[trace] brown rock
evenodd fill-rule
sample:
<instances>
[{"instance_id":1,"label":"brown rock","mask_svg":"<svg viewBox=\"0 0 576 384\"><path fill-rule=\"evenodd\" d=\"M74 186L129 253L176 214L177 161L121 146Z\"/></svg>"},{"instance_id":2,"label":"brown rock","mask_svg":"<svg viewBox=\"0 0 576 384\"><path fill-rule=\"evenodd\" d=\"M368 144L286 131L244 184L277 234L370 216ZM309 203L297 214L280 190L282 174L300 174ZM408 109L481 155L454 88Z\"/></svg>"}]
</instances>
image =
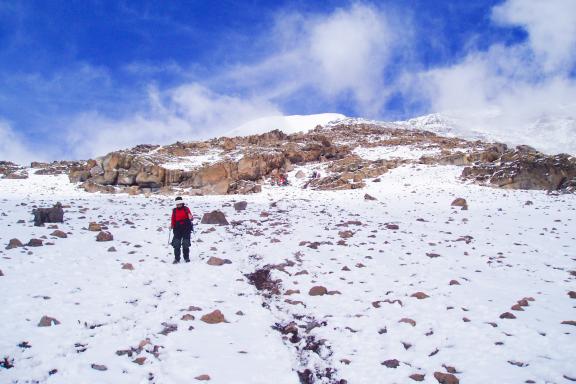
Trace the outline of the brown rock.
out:
<instances>
[{"instance_id":1,"label":"brown rock","mask_svg":"<svg viewBox=\"0 0 576 384\"><path fill-rule=\"evenodd\" d=\"M43 246L43 240L39 239L30 239L28 243L26 245L30 247L38 247Z\"/></svg>"},{"instance_id":2,"label":"brown rock","mask_svg":"<svg viewBox=\"0 0 576 384\"><path fill-rule=\"evenodd\" d=\"M194 378L197 380L202 381L207 381L211 380L210 376L206 374L201 375Z\"/></svg>"},{"instance_id":3,"label":"brown rock","mask_svg":"<svg viewBox=\"0 0 576 384\"><path fill-rule=\"evenodd\" d=\"M113 240L113 236L110 232L106 231L100 231L96 238L96 241L100 242L111 241Z\"/></svg>"},{"instance_id":4,"label":"brown rock","mask_svg":"<svg viewBox=\"0 0 576 384\"><path fill-rule=\"evenodd\" d=\"M21 241L18 239L14 238L10 240L8 245L7 245L5 249L7 249L7 250L19 247L23 247L23 245Z\"/></svg>"},{"instance_id":5,"label":"brown rock","mask_svg":"<svg viewBox=\"0 0 576 384\"><path fill-rule=\"evenodd\" d=\"M451 374L448 374L440 372L434 372L434 376L439 383L442 384L459 384L459 379L455 376Z\"/></svg>"},{"instance_id":6,"label":"brown rock","mask_svg":"<svg viewBox=\"0 0 576 384\"><path fill-rule=\"evenodd\" d=\"M223 212L217 210L209 213L205 213L201 221L202 224L226 225L230 225L229 224Z\"/></svg>"},{"instance_id":7,"label":"brown rock","mask_svg":"<svg viewBox=\"0 0 576 384\"><path fill-rule=\"evenodd\" d=\"M300 294L300 290L296 290L290 289L288 290L283 294L286 295Z\"/></svg>"},{"instance_id":8,"label":"brown rock","mask_svg":"<svg viewBox=\"0 0 576 384\"><path fill-rule=\"evenodd\" d=\"M125 263L122 265L122 269L127 270L134 270L134 268L132 264L130 263Z\"/></svg>"},{"instance_id":9,"label":"brown rock","mask_svg":"<svg viewBox=\"0 0 576 384\"><path fill-rule=\"evenodd\" d=\"M409 376L409 378L415 381L419 381L418 382L424 381L425 377L425 375L423 374L413 374Z\"/></svg>"},{"instance_id":10,"label":"brown rock","mask_svg":"<svg viewBox=\"0 0 576 384\"><path fill-rule=\"evenodd\" d=\"M91 364L91 368L95 370L102 371L106 371L108 369L105 365L95 364Z\"/></svg>"},{"instance_id":11,"label":"brown rock","mask_svg":"<svg viewBox=\"0 0 576 384\"><path fill-rule=\"evenodd\" d=\"M226 264L231 264L231 261L227 259L223 259L216 257L210 257L207 262L208 265L215 266L220 266Z\"/></svg>"},{"instance_id":12,"label":"brown rock","mask_svg":"<svg viewBox=\"0 0 576 384\"><path fill-rule=\"evenodd\" d=\"M322 286L315 286L310 289L309 294L311 296L321 296L327 294L328 292L326 288Z\"/></svg>"},{"instance_id":13,"label":"brown rock","mask_svg":"<svg viewBox=\"0 0 576 384\"><path fill-rule=\"evenodd\" d=\"M237 211L241 211L245 210L247 206L247 202L245 201L242 201L234 203L234 209Z\"/></svg>"},{"instance_id":14,"label":"brown rock","mask_svg":"<svg viewBox=\"0 0 576 384\"><path fill-rule=\"evenodd\" d=\"M456 198L451 204L451 206L461 207L462 210L467 210L468 208L467 202L465 199L461 198Z\"/></svg>"},{"instance_id":15,"label":"brown rock","mask_svg":"<svg viewBox=\"0 0 576 384\"><path fill-rule=\"evenodd\" d=\"M186 321L190 321L195 319L196 318L192 315L190 314L186 314L181 317L181 320Z\"/></svg>"},{"instance_id":16,"label":"brown rock","mask_svg":"<svg viewBox=\"0 0 576 384\"><path fill-rule=\"evenodd\" d=\"M60 323L57 319L47 316L43 316L39 322L38 325L38 327L49 327L53 325L59 325Z\"/></svg>"},{"instance_id":17,"label":"brown rock","mask_svg":"<svg viewBox=\"0 0 576 384\"><path fill-rule=\"evenodd\" d=\"M364 196L364 200L371 201L373 201L378 200L376 198L372 196L367 193ZM360 181L359 179L358 181Z\"/></svg>"},{"instance_id":18,"label":"brown rock","mask_svg":"<svg viewBox=\"0 0 576 384\"><path fill-rule=\"evenodd\" d=\"M397 368L400 364L398 360L396 359L390 359L392 360L387 360L381 363L381 365L384 365L389 368Z\"/></svg>"},{"instance_id":19,"label":"brown rock","mask_svg":"<svg viewBox=\"0 0 576 384\"><path fill-rule=\"evenodd\" d=\"M406 323L412 325L413 327L416 326L416 321L412 319L408 318L401 318L403 319L399 320L399 323Z\"/></svg>"},{"instance_id":20,"label":"brown rock","mask_svg":"<svg viewBox=\"0 0 576 384\"><path fill-rule=\"evenodd\" d=\"M344 231L340 231L338 234L341 238L346 239L346 238L350 238L355 234L352 231L348 230Z\"/></svg>"},{"instance_id":21,"label":"brown rock","mask_svg":"<svg viewBox=\"0 0 576 384\"><path fill-rule=\"evenodd\" d=\"M212 312L207 314L206 314L201 317L201 321L202 321L209 324L215 324L219 323L226 322L226 320L224 316L219 309Z\"/></svg>"},{"instance_id":22,"label":"brown rock","mask_svg":"<svg viewBox=\"0 0 576 384\"><path fill-rule=\"evenodd\" d=\"M90 231L98 232L102 230L102 229L101 225L95 222L90 222L88 228L89 232Z\"/></svg>"},{"instance_id":23,"label":"brown rock","mask_svg":"<svg viewBox=\"0 0 576 384\"><path fill-rule=\"evenodd\" d=\"M147 358L145 357L140 357L133 360L133 363L135 363L139 365L143 365L145 362Z\"/></svg>"},{"instance_id":24,"label":"brown rock","mask_svg":"<svg viewBox=\"0 0 576 384\"><path fill-rule=\"evenodd\" d=\"M569 320L567 321L562 321L561 324L568 325L576 326L576 321Z\"/></svg>"},{"instance_id":25,"label":"brown rock","mask_svg":"<svg viewBox=\"0 0 576 384\"><path fill-rule=\"evenodd\" d=\"M400 227L396 224L386 224L386 228L390 230L398 230L399 228Z\"/></svg>"},{"instance_id":26,"label":"brown rock","mask_svg":"<svg viewBox=\"0 0 576 384\"><path fill-rule=\"evenodd\" d=\"M501 319L516 319L516 316L513 314L509 312L504 312L506 313L502 313L500 316Z\"/></svg>"},{"instance_id":27,"label":"brown rock","mask_svg":"<svg viewBox=\"0 0 576 384\"><path fill-rule=\"evenodd\" d=\"M449 283L449 285L460 285L460 283L456 280L451 280Z\"/></svg>"},{"instance_id":28,"label":"brown rock","mask_svg":"<svg viewBox=\"0 0 576 384\"><path fill-rule=\"evenodd\" d=\"M568 295L571 299L576 299L576 292L574 291L570 291L569 290Z\"/></svg>"},{"instance_id":29,"label":"brown rock","mask_svg":"<svg viewBox=\"0 0 576 384\"><path fill-rule=\"evenodd\" d=\"M428 298L429 296L423 292L417 292L413 294L412 293L411 297L414 297L420 300L423 299Z\"/></svg>"},{"instance_id":30,"label":"brown rock","mask_svg":"<svg viewBox=\"0 0 576 384\"><path fill-rule=\"evenodd\" d=\"M55 230L57 231L54 231L49 235L54 236L60 238L67 238L67 234L64 232L60 230Z\"/></svg>"}]
</instances>

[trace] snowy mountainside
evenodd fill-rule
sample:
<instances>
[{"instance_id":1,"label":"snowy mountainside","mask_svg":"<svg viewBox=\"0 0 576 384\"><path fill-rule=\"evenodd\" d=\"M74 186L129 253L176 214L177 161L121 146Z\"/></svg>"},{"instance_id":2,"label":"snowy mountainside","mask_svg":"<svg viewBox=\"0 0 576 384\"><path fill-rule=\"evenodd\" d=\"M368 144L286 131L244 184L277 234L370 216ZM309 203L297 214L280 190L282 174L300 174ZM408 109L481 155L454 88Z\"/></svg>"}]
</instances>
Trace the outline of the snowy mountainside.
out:
<instances>
[{"instance_id":1,"label":"snowy mountainside","mask_svg":"<svg viewBox=\"0 0 576 384\"><path fill-rule=\"evenodd\" d=\"M29 168L29 179L0 179L0 244L19 238L25 246L0 250L0 287L4 296L0 321L0 382L183 383L200 380L218 383L280 383L469 382L567 382L576 378L575 284L576 278L574 223L576 219L576 196L547 194L541 191L499 190L458 181L459 167L408 163L367 181L366 188L341 191L320 191L301 188L314 170L327 173L327 163L297 166L288 174L293 183L285 188L264 184L261 194L185 197L197 220L190 264L172 265L167 228L174 196L86 193L67 181L66 175L37 175ZM59 201L65 206L65 222L35 228L30 221L33 206L50 206ZM203 213L222 210L231 225L199 224ZM99 242L89 225L92 221L113 235L113 241ZM201 319L216 310L222 311L226 322L212 324ZM457 198L466 198L466 210L450 205ZM57 320L46 327L38 327L44 315ZM246 210L235 210L234 202L247 201ZM42 239L43 246L26 245L30 239ZM207 264L212 256L229 262ZM55 235L57 229L67 234L64 239Z\"/></svg>"},{"instance_id":2,"label":"snowy mountainside","mask_svg":"<svg viewBox=\"0 0 576 384\"><path fill-rule=\"evenodd\" d=\"M345 118L344 115L336 113L321 113L323 114L304 115L274 116L266 117L250 121L228 132L224 135L229 137L253 135L265 133L277 129L287 134L310 131L318 125L325 125L331 122L338 121Z\"/></svg>"}]
</instances>

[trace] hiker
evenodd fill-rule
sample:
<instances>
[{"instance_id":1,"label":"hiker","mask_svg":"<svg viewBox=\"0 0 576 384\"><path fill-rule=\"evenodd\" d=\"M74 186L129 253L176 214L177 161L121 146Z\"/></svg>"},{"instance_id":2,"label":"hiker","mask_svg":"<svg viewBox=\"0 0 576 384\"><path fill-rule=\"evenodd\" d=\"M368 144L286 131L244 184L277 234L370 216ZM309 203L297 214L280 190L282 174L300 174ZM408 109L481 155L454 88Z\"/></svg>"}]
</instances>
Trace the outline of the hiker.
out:
<instances>
[{"instance_id":1,"label":"hiker","mask_svg":"<svg viewBox=\"0 0 576 384\"><path fill-rule=\"evenodd\" d=\"M170 227L173 231L174 236L171 244L174 248L174 254L175 258L172 264L176 264L180 262L180 249L182 246L183 252L183 256L186 263L190 262L189 255L189 249L191 244L190 240L191 232L193 232L193 216L189 208L184 203L181 196L175 198L176 207L172 212L171 223Z\"/></svg>"}]
</instances>

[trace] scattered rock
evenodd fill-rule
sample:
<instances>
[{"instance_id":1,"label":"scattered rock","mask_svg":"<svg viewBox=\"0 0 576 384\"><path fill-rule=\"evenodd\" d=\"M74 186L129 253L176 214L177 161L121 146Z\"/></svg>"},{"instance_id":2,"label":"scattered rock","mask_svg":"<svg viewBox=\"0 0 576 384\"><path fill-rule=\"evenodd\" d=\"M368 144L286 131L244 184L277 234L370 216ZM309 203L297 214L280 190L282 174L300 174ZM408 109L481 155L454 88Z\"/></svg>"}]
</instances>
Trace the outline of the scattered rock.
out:
<instances>
[{"instance_id":1,"label":"scattered rock","mask_svg":"<svg viewBox=\"0 0 576 384\"><path fill-rule=\"evenodd\" d=\"M416 321L412 319L408 318L401 318L403 319L399 320L399 323L406 323L412 325L413 327L416 326Z\"/></svg>"},{"instance_id":2,"label":"scattered rock","mask_svg":"<svg viewBox=\"0 0 576 384\"><path fill-rule=\"evenodd\" d=\"M0 272L0 277L5 275L3 273L1 269Z\"/></svg>"},{"instance_id":3,"label":"scattered rock","mask_svg":"<svg viewBox=\"0 0 576 384\"><path fill-rule=\"evenodd\" d=\"M111 241L113 240L113 236L110 232L106 231L100 231L96 238L96 241L100 242Z\"/></svg>"},{"instance_id":4,"label":"scattered rock","mask_svg":"<svg viewBox=\"0 0 576 384\"><path fill-rule=\"evenodd\" d=\"M109 247L107 251L110 252L117 252L116 248L112 246L113 247Z\"/></svg>"},{"instance_id":5,"label":"scattered rock","mask_svg":"<svg viewBox=\"0 0 576 384\"><path fill-rule=\"evenodd\" d=\"M449 283L449 285L460 285L460 283L456 280L451 280Z\"/></svg>"},{"instance_id":6,"label":"scattered rock","mask_svg":"<svg viewBox=\"0 0 576 384\"><path fill-rule=\"evenodd\" d=\"M23 243L18 239L16 238L12 238L14 239L11 239L5 249L7 250L19 247L23 247Z\"/></svg>"},{"instance_id":7,"label":"scattered rock","mask_svg":"<svg viewBox=\"0 0 576 384\"><path fill-rule=\"evenodd\" d=\"M220 310L216 310L212 312L207 314L206 314L201 317L201 321L202 321L209 324L215 324L219 323L226 322L226 320L224 316Z\"/></svg>"},{"instance_id":8,"label":"scattered rock","mask_svg":"<svg viewBox=\"0 0 576 384\"><path fill-rule=\"evenodd\" d=\"M164 326L164 329L158 333L166 336L170 333L177 331L178 328L176 324L164 323L161 324ZM149 344L149 341L148 342Z\"/></svg>"},{"instance_id":9,"label":"scattered rock","mask_svg":"<svg viewBox=\"0 0 576 384\"><path fill-rule=\"evenodd\" d=\"M67 234L64 232L60 230L55 230L49 235L54 236L60 238L67 238Z\"/></svg>"},{"instance_id":10,"label":"scattered rock","mask_svg":"<svg viewBox=\"0 0 576 384\"><path fill-rule=\"evenodd\" d=\"M133 363L135 363L139 365L143 365L145 362L147 358L145 357L140 357L133 360Z\"/></svg>"},{"instance_id":11,"label":"scattered rock","mask_svg":"<svg viewBox=\"0 0 576 384\"><path fill-rule=\"evenodd\" d=\"M93 364L92 363L91 368L99 371L106 371L108 369L105 365Z\"/></svg>"},{"instance_id":12,"label":"scattered rock","mask_svg":"<svg viewBox=\"0 0 576 384\"><path fill-rule=\"evenodd\" d=\"M570 321L562 321L561 324L568 325L576 326L576 321L568 320Z\"/></svg>"},{"instance_id":13,"label":"scattered rock","mask_svg":"<svg viewBox=\"0 0 576 384\"><path fill-rule=\"evenodd\" d=\"M211 380L210 376L206 374L201 375L194 378L197 380L202 381L207 381Z\"/></svg>"},{"instance_id":14,"label":"scattered rock","mask_svg":"<svg viewBox=\"0 0 576 384\"><path fill-rule=\"evenodd\" d=\"M409 376L409 378L415 381L419 381L418 382L424 381L425 377L425 375L423 374L413 374Z\"/></svg>"},{"instance_id":15,"label":"scattered rock","mask_svg":"<svg viewBox=\"0 0 576 384\"><path fill-rule=\"evenodd\" d=\"M26 245L30 247L38 247L43 246L43 240L39 239L30 239L28 243Z\"/></svg>"},{"instance_id":16,"label":"scattered rock","mask_svg":"<svg viewBox=\"0 0 576 384\"><path fill-rule=\"evenodd\" d=\"M455 376L451 374L448 374L440 372L434 372L434 376L439 383L442 384L459 384L459 379Z\"/></svg>"},{"instance_id":17,"label":"scattered rock","mask_svg":"<svg viewBox=\"0 0 576 384\"><path fill-rule=\"evenodd\" d=\"M186 314L181 317L181 320L186 321L190 321L195 320L195 317L192 315L190 314Z\"/></svg>"},{"instance_id":18,"label":"scattered rock","mask_svg":"<svg viewBox=\"0 0 576 384\"><path fill-rule=\"evenodd\" d=\"M215 266L221 266L225 264L229 264L233 263L231 261L227 259L223 259L216 257L210 257L207 262L208 265Z\"/></svg>"},{"instance_id":19,"label":"scattered rock","mask_svg":"<svg viewBox=\"0 0 576 384\"><path fill-rule=\"evenodd\" d=\"M209 213L205 213L201 221L202 224L225 225L229 225L229 224L223 212L217 210Z\"/></svg>"},{"instance_id":20,"label":"scattered rock","mask_svg":"<svg viewBox=\"0 0 576 384\"><path fill-rule=\"evenodd\" d=\"M94 222L90 222L88 228L89 231L98 232L100 232L102 230L102 226L98 223Z\"/></svg>"},{"instance_id":21,"label":"scattered rock","mask_svg":"<svg viewBox=\"0 0 576 384\"><path fill-rule=\"evenodd\" d=\"M122 268L122 269L127 270L132 270L130 271L134 270L134 268L132 264L130 263L123 263Z\"/></svg>"},{"instance_id":22,"label":"scattered rock","mask_svg":"<svg viewBox=\"0 0 576 384\"><path fill-rule=\"evenodd\" d=\"M576 292L574 291L570 291L569 290L568 295L571 299L576 299Z\"/></svg>"},{"instance_id":23,"label":"scattered rock","mask_svg":"<svg viewBox=\"0 0 576 384\"><path fill-rule=\"evenodd\" d=\"M506 313L502 313L499 317L502 319L516 319L516 316L513 314L509 312L504 312Z\"/></svg>"},{"instance_id":24,"label":"scattered rock","mask_svg":"<svg viewBox=\"0 0 576 384\"><path fill-rule=\"evenodd\" d=\"M247 206L247 202L245 201L242 201L234 203L234 209L237 211L241 211L245 210Z\"/></svg>"},{"instance_id":25,"label":"scattered rock","mask_svg":"<svg viewBox=\"0 0 576 384\"><path fill-rule=\"evenodd\" d=\"M38 327L49 327L53 325L59 325L60 323L57 319L47 316L43 316L39 322L38 325Z\"/></svg>"},{"instance_id":26,"label":"scattered rock","mask_svg":"<svg viewBox=\"0 0 576 384\"><path fill-rule=\"evenodd\" d=\"M398 360L396 359L390 359L392 360L387 360L381 363L381 365L384 365L389 368L397 368L400 364Z\"/></svg>"},{"instance_id":27,"label":"scattered rock","mask_svg":"<svg viewBox=\"0 0 576 384\"><path fill-rule=\"evenodd\" d=\"M413 294L412 293L411 297L415 297L415 298L419 299L419 300L428 298L429 296L423 292L417 292Z\"/></svg>"},{"instance_id":28,"label":"scattered rock","mask_svg":"<svg viewBox=\"0 0 576 384\"><path fill-rule=\"evenodd\" d=\"M58 202L51 208L37 208L32 211L34 215L34 226L42 226L46 223L62 223L63 221L64 212L62 208L62 204Z\"/></svg>"},{"instance_id":29,"label":"scattered rock","mask_svg":"<svg viewBox=\"0 0 576 384\"><path fill-rule=\"evenodd\" d=\"M327 294L328 292L326 288L322 286L313 286L309 291L309 295L312 296L321 296Z\"/></svg>"},{"instance_id":30,"label":"scattered rock","mask_svg":"<svg viewBox=\"0 0 576 384\"><path fill-rule=\"evenodd\" d=\"M465 199L461 198L456 198L451 204L451 206L460 207L461 207L461 210L467 210L468 208L467 202Z\"/></svg>"},{"instance_id":31,"label":"scattered rock","mask_svg":"<svg viewBox=\"0 0 576 384\"><path fill-rule=\"evenodd\" d=\"M364 200L370 201L374 201L378 200L376 198L372 196L367 193L364 196Z\"/></svg>"},{"instance_id":32,"label":"scattered rock","mask_svg":"<svg viewBox=\"0 0 576 384\"><path fill-rule=\"evenodd\" d=\"M399 230L399 225L395 224L386 224L386 228L390 230Z\"/></svg>"}]
</instances>

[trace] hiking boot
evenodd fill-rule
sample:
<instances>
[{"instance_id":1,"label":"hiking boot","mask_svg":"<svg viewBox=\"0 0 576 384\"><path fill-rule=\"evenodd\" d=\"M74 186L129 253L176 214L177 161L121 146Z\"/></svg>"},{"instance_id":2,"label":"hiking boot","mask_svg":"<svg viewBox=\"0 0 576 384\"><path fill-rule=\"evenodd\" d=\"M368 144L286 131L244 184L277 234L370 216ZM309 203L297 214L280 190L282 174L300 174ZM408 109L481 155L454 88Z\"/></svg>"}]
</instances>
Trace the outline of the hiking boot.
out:
<instances>
[{"instance_id":1,"label":"hiking boot","mask_svg":"<svg viewBox=\"0 0 576 384\"><path fill-rule=\"evenodd\" d=\"M176 264L180 263L180 260L174 260L172 264Z\"/></svg>"},{"instance_id":2,"label":"hiking boot","mask_svg":"<svg viewBox=\"0 0 576 384\"><path fill-rule=\"evenodd\" d=\"M184 259L186 263L189 263L190 261L190 259Z\"/></svg>"}]
</instances>

